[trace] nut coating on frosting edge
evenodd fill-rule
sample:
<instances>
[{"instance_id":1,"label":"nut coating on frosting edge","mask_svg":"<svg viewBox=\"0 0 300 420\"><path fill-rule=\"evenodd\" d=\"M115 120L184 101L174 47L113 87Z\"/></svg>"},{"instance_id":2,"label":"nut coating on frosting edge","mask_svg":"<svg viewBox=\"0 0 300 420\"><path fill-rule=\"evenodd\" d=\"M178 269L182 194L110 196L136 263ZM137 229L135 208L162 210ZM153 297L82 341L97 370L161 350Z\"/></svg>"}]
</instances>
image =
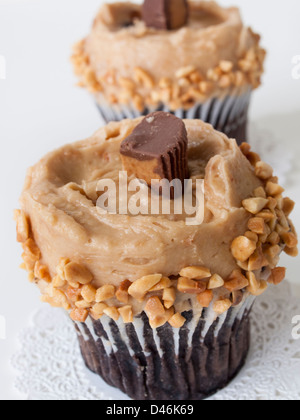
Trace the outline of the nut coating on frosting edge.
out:
<instances>
[{"instance_id":1,"label":"nut coating on frosting edge","mask_svg":"<svg viewBox=\"0 0 300 420\"><path fill-rule=\"evenodd\" d=\"M156 328L168 322L174 327L180 328L184 322L181 314L192 307L194 311L210 306L217 317L233 306L239 305L250 295L257 296L264 292L269 284L279 284L285 277L285 269L278 266L281 251L293 256L297 256L297 236L289 216L294 206L293 200L285 198L271 167L265 163L245 143L239 149L235 142L200 121L184 120L188 141L188 162L190 179L203 179L205 183L205 219L201 226L186 226L182 217L175 215L99 215L95 204L97 200L96 186L98 181L107 177L118 182L118 174L122 169L120 150L121 143L133 133L143 119L108 124L88 140L66 146L50 154L28 171L27 179L21 199L21 210L16 211L17 237L23 248L23 268L28 271L30 280L40 287L43 301L68 310L73 321L84 322L89 315L95 320L107 315L116 321L120 316L126 324L143 311L147 313L152 327Z\"/></svg>"},{"instance_id":2,"label":"nut coating on frosting edge","mask_svg":"<svg viewBox=\"0 0 300 420\"><path fill-rule=\"evenodd\" d=\"M72 57L75 72L79 80L79 86L86 88L95 95L95 99L100 106L106 104L132 106L141 112L146 108L155 109L163 103L172 111L179 109L188 110L198 103L203 103L210 97L218 97L223 94L240 95L260 86L266 52L260 45L260 36L244 25L237 8L224 8L211 1L187 1L189 18L183 26L176 30L160 29L146 25L142 18L142 6L134 3L119 3L105 4L98 13L90 34L75 45ZM164 11L169 2L165 0L156 0ZM186 1L178 0L177 8L185 7ZM168 26L166 20L160 19L161 26ZM150 0L145 3L146 8L154 2Z\"/></svg>"}]
</instances>

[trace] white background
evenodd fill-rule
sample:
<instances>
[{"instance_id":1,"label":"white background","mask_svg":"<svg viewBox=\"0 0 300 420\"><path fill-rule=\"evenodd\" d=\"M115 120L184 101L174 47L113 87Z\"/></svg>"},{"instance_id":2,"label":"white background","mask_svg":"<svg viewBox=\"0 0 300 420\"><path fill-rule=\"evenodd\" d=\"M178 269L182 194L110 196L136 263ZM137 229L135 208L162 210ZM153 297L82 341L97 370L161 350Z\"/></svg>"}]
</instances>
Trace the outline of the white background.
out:
<instances>
[{"instance_id":1,"label":"white background","mask_svg":"<svg viewBox=\"0 0 300 420\"><path fill-rule=\"evenodd\" d=\"M18 207L18 200L24 180L26 169L47 152L63 144L88 137L100 126L101 120L91 99L85 92L74 87L75 80L69 61L70 52L72 44L87 34L95 14L102 0L0 0L0 55L5 56L7 63L7 80L0 80L0 132L1 150L0 157L1 185L0 294L0 314L7 319L7 340L0 340L0 399L16 399L23 398L13 387L15 373L8 362L18 347L17 335L19 331L29 325L31 313L40 307L38 291L27 282L25 273L18 269L21 251L15 240L15 227L12 219L13 209ZM221 0L222 5L238 4L241 8L245 22L263 35L263 43L269 51L263 87L255 93L251 111L251 119L260 125L272 130L285 146L294 152L293 174L288 179L287 194L300 203L300 81L292 78L292 58L300 53L300 0ZM283 256L283 263L288 265L288 277L295 285L299 284L299 259L290 260ZM300 205L299 203L293 216L300 232Z\"/></svg>"}]
</instances>

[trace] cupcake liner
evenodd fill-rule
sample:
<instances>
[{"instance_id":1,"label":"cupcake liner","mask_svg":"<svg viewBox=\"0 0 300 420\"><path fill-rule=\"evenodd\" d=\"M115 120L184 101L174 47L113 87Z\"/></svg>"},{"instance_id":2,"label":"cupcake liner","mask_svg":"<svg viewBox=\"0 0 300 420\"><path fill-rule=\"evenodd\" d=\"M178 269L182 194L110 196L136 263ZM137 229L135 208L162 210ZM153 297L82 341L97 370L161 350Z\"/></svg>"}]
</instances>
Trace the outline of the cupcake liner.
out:
<instances>
[{"instance_id":1,"label":"cupcake liner","mask_svg":"<svg viewBox=\"0 0 300 420\"><path fill-rule=\"evenodd\" d=\"M183 314L187 321L181 329L174 329L168 323L154 331L150 326L145 312L134 319L133 324L126 324L120 319L116 322L106 316L97 321L89 317L85 323L74 323L78 336L83 359L90 370L99 375L110 385L118 388L135 400L199 400L204 399L226 386L236 375L244 364L247 356L250 342L250 331L249 316L255 297L248 297L241 305L232 308L226 313L216 319L212 309L205 309L201 312L188 311Z\"/></svg>"},{"instance_id":2,"label":"cupcake liner","mask_svg":"<svg viewBox=\"0 0 300 420\"><path fill-rule=\"evenodd\" d=\"M205 122L209 123L216 129L224 133L230 138L235 138L240 145L243 142L247 141L247 128L248 112L252 90L248 89L242 93L236 92L233 94L225 96L221 98L212 98L203 103L196 104L193 108L186 110L180 109L172 112L167 106L161 106L157 108L145 108L143 112L137 111L133 106L121 105L108 105L104 100L96 104L102 117L106 123L113 121L119 121L125 119L132 119L147 115L152 112L159 111L169 112L182 119L200 119Z\"/></svg>"}]
</instances>

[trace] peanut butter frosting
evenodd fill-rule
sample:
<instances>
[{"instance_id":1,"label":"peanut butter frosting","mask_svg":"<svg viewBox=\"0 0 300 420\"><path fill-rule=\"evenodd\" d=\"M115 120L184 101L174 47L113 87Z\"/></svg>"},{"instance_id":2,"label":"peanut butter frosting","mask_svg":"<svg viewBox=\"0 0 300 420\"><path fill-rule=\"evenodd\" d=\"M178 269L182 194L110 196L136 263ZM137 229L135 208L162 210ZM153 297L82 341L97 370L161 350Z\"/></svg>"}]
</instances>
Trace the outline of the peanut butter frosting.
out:
<instances>
[{"instance_id":1,"label":"peanut butter frosting","mask_svg":"<svg viewBox=\"0 0 300 420\"><path fill-rule=\"evenodd\" d=\"M73 59L76 74L80 77L80 85L86 87L94 93L100 103L107 100L112 103L131 104L141 110L146 106L157 106L160 102L167 103L172 109L192 107L195 103L204 101L210 96L223 94L228 91L255 88L259 86L266 52L259 45L260 37L252 32L250 28L244 26L238 8L224 8L211 1L189 1L189 19L187 25L177 30L160 30L146 26L141 17L141 5L126 2L106 4L100 10L94 22L91 33L82 41L75 45Z\"/></svg>"},{"instance_id":2,"label":"peanut butter frosting","mask_svg":"<svg viewBox=\"0 0 300 420\"><path fill-rule=\"evenodd\" d=\"M188 226L185 221L186 215L169 214L141 215L102 214L96 205L99 194L97 187L99 180L111 179L119 186L119 172L123 170L119 146L142 120L141 119L111 123L86 140L65 146L49 154L28 171L25 185L21 198L21 211L16 212L18 240L23 246L24 267L29 273L30 279L39 285L45 302L70 310L72 319L84 322L89 314L98 320L104 313L115 320L121 315L126 323L145 310L154 328L168 321L174 326L185 322L180 314L194 302L200 309L212 305L217 315L240 303L249 294L257 296L265 290L268 282L276 284L283 280L286 270L276 267L283 249L290 255L297 255L297 239L292 223L287 219L295 203L282 196L283 191L273 174L273 170L244 144L240 150L235 141L216 131L209 125L197 120L184 120L188 137L188 163L191 180L203 179L205 183L205 216L202 225Z\"/></svg>"}]
</instances>

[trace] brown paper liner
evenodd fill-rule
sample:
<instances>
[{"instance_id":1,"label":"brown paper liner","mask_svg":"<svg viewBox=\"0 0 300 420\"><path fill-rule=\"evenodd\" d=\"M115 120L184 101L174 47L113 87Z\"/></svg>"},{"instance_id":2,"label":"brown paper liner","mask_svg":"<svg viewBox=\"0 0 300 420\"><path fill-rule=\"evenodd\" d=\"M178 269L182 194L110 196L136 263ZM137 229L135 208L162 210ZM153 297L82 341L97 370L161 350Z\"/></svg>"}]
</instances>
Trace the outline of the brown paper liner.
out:
<instances>
[{"instance_id":1,"label":"brown paper liner","mask_svg":"<svg viewBox=\"0 0 300 420\"><path fill-rule=\"evenodd\" d=\"M179 118L186 119L200 119L205 122L211 124L215 129L224 133L230 138L235 138L240 145L248 139L247 131L248 113L251 96L251 90L235 95L228 95L222 98L212 98L201 104L198 104L189 110L180 109L173 112L165 106L161 106L155 109L145 108L143 112L139 112L131 106L115 105L111 106L102 101L97 104L99 110L102 117L106 123L113 121L120 121L124 119L132 119L147 115L152 112L157 111L162 111L169 112L175 115Z\"/></svg>"},{"instance_id":2,"label":"brown paper liner","mask_svg":"<svg viewBox=\"0 0 300 420\"><path fill-rule=\"evenodd\" d=\"M238 308L231 308L228 313L218 318L213 322L209 321L208 310L203 310L202 316L195 317L192 310L183 314L187 320L186 324L179 330L175 330L168 324L153 331L150 326L147 317L144 313L131 324L124 325L121 321L115 322L105 316L98 321L89 320L83 324L75 323L83 358L88 368L102 378L110 385L119 389L134 400L203 400L223 388L233 379L244 365L249 350L250 336L249 316L253 302L253 298L249 298Z\"/></svg>"}]
</instances>

